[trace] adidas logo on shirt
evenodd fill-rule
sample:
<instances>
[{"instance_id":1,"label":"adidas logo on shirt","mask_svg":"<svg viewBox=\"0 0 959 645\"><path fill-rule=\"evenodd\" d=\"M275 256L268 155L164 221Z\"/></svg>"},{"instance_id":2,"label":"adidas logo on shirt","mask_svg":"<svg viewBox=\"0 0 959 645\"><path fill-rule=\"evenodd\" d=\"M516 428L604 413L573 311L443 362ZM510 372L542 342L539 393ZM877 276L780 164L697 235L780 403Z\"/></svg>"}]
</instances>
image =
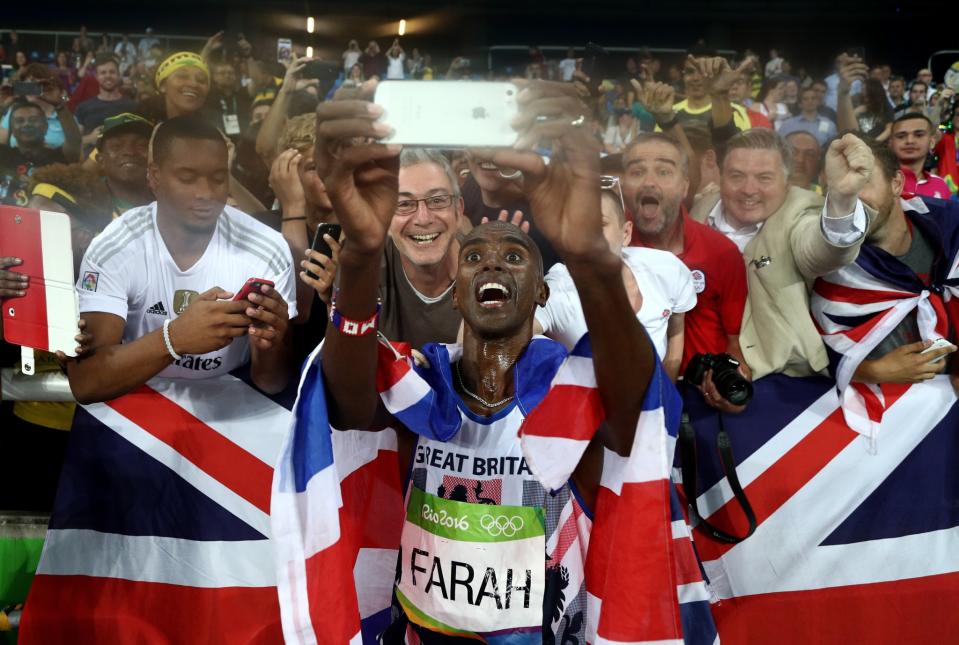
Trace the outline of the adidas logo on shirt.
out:
<instances>
[{"instance_id":1,"label":"adidas logo on shirt","mask_svg":"<svg viewBox=\"0 0 959 645\"><path fill-rule=\"evenodd\" d=\"M166 316L168 315L161 301L156 303L147 309L146 313L159 315Z\"/></svg>"}]
</instances>

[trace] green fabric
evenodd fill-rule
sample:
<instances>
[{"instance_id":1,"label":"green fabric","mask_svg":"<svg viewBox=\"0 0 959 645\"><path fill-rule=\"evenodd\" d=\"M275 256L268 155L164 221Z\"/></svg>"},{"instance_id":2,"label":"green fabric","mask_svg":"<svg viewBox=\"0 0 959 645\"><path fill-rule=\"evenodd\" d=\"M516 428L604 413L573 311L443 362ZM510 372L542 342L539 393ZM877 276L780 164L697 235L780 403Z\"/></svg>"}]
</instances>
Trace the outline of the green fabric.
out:
<instances>
[{"instance_id":1,"label":"green fabric","mask_svg":"<svg viewBox=\"0 0 959 645\"><path fill-rule=\"evenodd\" d=\"M49 516L0 515L0 607L25 601L39 561Z\"/></svg>"}]
</instances>

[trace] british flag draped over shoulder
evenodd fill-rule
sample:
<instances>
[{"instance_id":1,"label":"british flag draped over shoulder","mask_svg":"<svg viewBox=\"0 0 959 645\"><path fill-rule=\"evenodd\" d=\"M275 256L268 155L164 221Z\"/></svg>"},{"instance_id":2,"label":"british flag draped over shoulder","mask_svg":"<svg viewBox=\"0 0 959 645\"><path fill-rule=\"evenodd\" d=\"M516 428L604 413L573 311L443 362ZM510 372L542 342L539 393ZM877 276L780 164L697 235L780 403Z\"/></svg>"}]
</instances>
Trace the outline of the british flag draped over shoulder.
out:
<instances>
[{"instance_id":1,"label":"british flag draped over shoulder","mask_svg":"<svg viewBox=\"0 0 959 645\"><path fill-rule=\"evenodd\" d=\"M668 478L680 406L675 390L658 365L649 385L629 458L607 453L595 514L585 509L575 494L554 494L545 513L546 576L558 577L565 592L544 605L548 629L513 629L492 633L466 633L436 622L426 624L438 631L490 643L628 643L714 643L718 639L709 609L709 596L690 541L690 533ZM272 516L284 637L288 643L372 643L396 617L400 572L397 555L407 514L398 466L396 430L389 427L364 431L333 431L327 420L320 362L316 351L303 371L291 432L275 473ZM523 455L519 467L528 466L548 491L563 487L603 417L586 336L568 357L560 346L544 338L533 339L516 365L516 407L526 415L521 428ZM418 432L418 442L451 440L461 430L457 396L450 383L450 363L459 357L459 346L431 345L424 349L430 367L420 366L390 346L381 345L377 380L382 402L396 425ZM500 495L495 482L448 478L442 486L461 487L464 501L483 503L479 497ZM492 594L477 589L477 605L488 595L487 611L501 606L494 578ZM515 517L513 525L502 524L506 533L523 529ZM508 580L504 602L508 610L510 601ZM412 632L406 632L407 642L418 642ZM516 583L514 593L530 592Z\"/></svg>"},{"instance_id":2,"label":"british flag draped over shoulder","mask_svg":"<svg viewBox=\"0 0 959 645\"><path fill-rule=\"evenodd\" d=\"M875 440L891 398L903 388L898 385L879 385L851 382L858 365L914 310L921 339L931 340L948 336L950 329L959 329L959 208L941 200L913 197L901 203L909 224L916 231L921 231L933 248L935 258L930 276L918 276L901 261L875 245L864 245L855 263L817 280L811 297L811 308L830 356L830 371L835 377L847 423L855 430Z\"/></svg>"}]
</instances>

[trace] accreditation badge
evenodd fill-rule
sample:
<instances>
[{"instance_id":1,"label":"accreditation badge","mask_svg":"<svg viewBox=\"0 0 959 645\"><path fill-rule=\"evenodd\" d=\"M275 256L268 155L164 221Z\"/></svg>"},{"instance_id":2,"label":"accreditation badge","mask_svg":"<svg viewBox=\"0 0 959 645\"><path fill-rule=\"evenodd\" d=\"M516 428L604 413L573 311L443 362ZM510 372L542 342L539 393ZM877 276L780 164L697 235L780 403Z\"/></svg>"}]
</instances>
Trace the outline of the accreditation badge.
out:
<instances>
[{"instance_id":1,"label":"accreditation badge","mask_svg":"<svg viewBox=\"0 0 959 645\"><path fill-rule=\"evenodd\" d=\"M438 633L469 638L481 634L517 630L518 643L540 643L545 582L545 516L542 508L473 504L444 499L412 487L402 536L396 597L411 622Z\"/></svg>"},{"instance_id":2,"label":"accreditation badge","mask_svg":"<svg viewBox=\"0 0 959 645\"><path fill-rule=\"evenodd\" d=\"M238 117L236 114L223 114L224 130L225 134L229 136L239 136L241 133L241 129Z\"/></svg>"}]
</instances>

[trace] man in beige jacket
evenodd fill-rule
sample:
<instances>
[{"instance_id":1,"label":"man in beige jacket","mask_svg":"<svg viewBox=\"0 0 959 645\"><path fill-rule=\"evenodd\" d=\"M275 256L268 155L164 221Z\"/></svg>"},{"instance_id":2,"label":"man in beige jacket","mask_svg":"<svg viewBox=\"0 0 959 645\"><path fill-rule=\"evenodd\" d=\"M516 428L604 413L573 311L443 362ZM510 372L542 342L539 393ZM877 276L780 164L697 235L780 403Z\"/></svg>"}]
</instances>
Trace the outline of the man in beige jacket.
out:
<instances>
[{"instance_id":1,"label":"man in beige jacket","mask_svg":"<svg viewBox=\"0 0 959 645\"><path fill-rule=\"evenodd\" d=\"M855 261L868 229L868 215L858 197L873 170L874 158L868 146L853 134L834 141L827 152L825 172L829 188L827 198L787 184L792 155L787 145L771 130L751 129L730 139L722 162L720 193L703 197L692 209L691 216L723 233L739 247L746 261L749 292L739 342L755 379L774 372L798 377L827 372L828 358L809 311L809 293L814 279Z\"/></svg>"}]
</instances>

